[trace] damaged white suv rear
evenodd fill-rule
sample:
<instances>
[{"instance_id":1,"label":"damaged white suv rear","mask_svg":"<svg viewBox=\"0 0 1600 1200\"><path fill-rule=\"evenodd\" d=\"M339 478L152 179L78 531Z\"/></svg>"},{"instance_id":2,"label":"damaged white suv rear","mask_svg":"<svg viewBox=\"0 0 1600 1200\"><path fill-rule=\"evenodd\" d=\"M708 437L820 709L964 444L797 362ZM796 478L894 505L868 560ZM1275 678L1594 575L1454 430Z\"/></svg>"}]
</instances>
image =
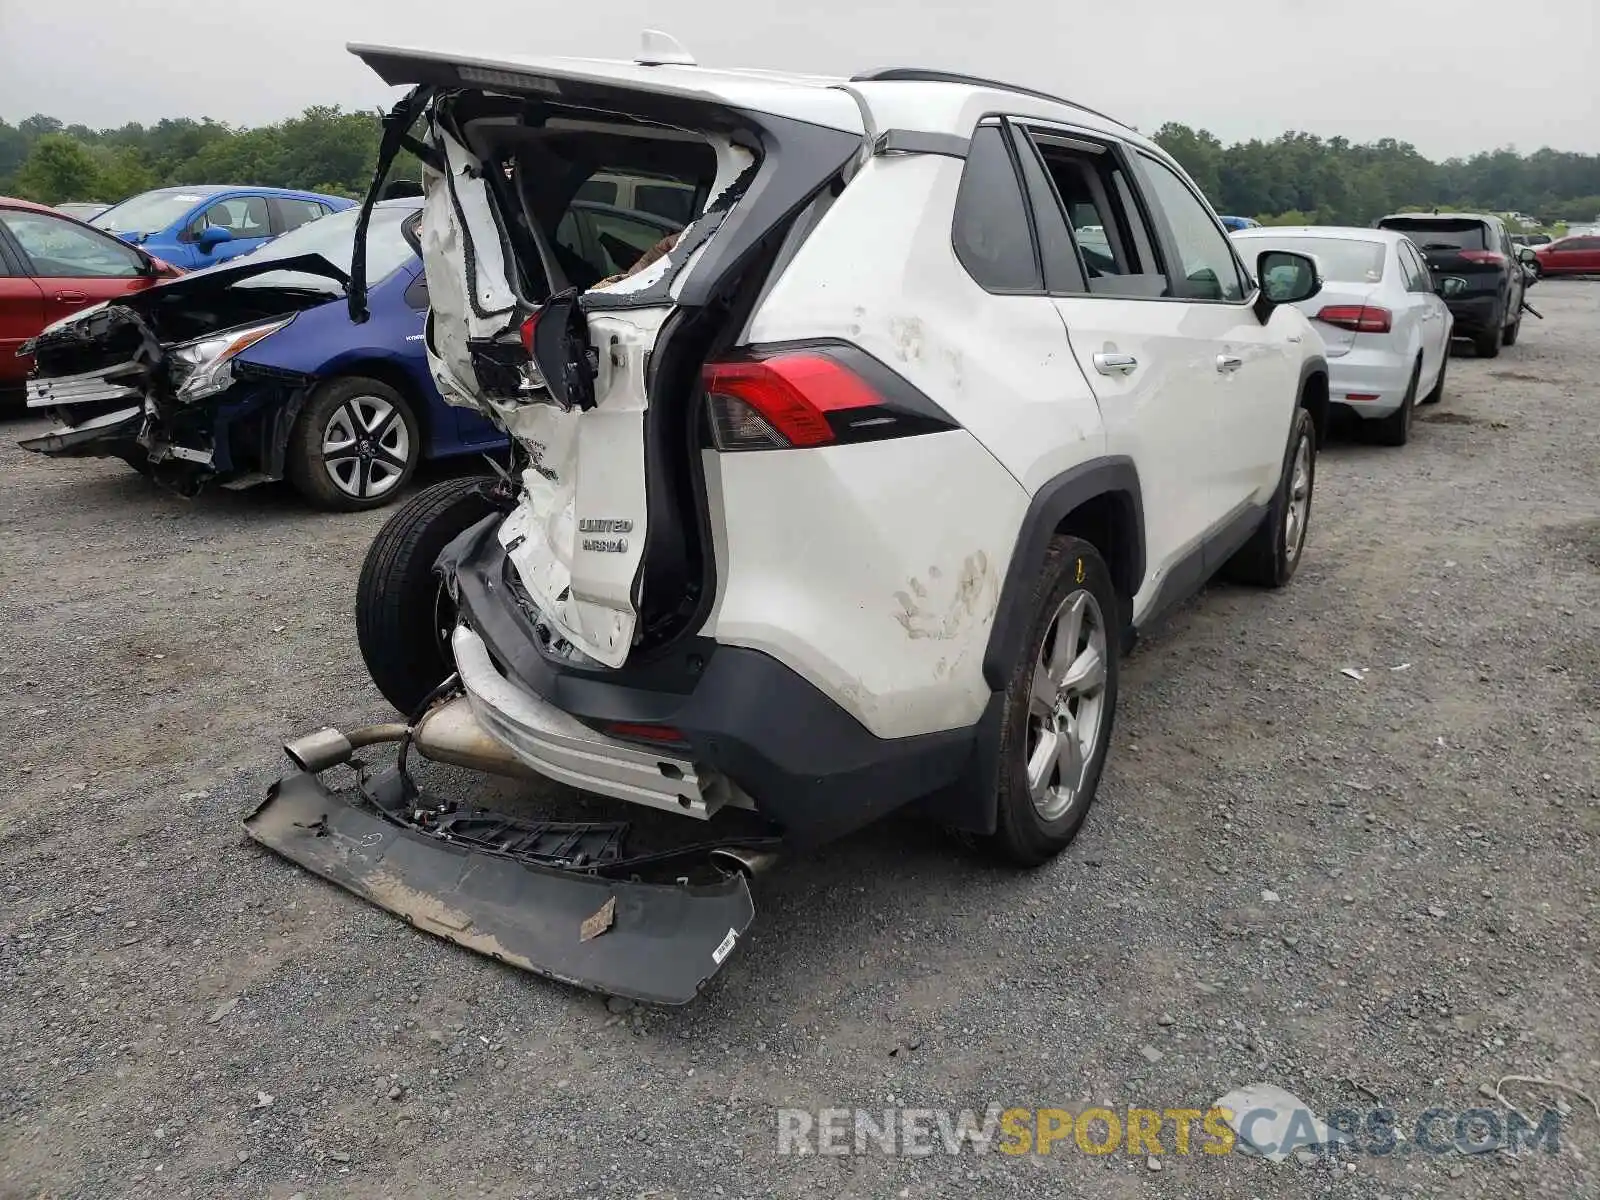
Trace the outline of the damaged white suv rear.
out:
<instances>
[{"instance_id":1,"label":"damaged white suv rear","mask_svg":"<svg viewBox=\"0 0 1600 1200\"><path fill-rule=\"evenodd\" d=\"M650 1000L685 1001L723 963L751 916L745 875L777 850L816 844L906 807L979 838L1022 866L1045 862L1077 833L1100 780L1116 708L1120 658L1136 632L1221 570L1258 586L1287 584L1303 548L1327 390L1320 341L1295 306L1320 287L1311 259L1276 251L1246 265L1182 169L1150 141L1088 108L1003 84L905 68L840 79L701 69L670 53L666 63L486 57L356 46L386 82L415 87L389 121L386 151L408 143L426 160L422 247L431 301L427 349L445 399L488 413L515 438L515 471L497 483L451 480L419 493L381 532L361 573L360 644L374 680L409 723L311 735L289 747L299 767L248 822L254 837L441 935L551 975ZM704 822L697 876L682 851L628 855L616 829L522 821L424 798L403 769L407 752L503 774L533 774ZM573 206L619 178L687 205L688 224L660 246L628 233L627 210L579 223ZM315 777L367 743L401 741L400 767L363 780L347 805ZM774 836L718 838L721 808L754 809Z\"/></svg>"}]
</instances>

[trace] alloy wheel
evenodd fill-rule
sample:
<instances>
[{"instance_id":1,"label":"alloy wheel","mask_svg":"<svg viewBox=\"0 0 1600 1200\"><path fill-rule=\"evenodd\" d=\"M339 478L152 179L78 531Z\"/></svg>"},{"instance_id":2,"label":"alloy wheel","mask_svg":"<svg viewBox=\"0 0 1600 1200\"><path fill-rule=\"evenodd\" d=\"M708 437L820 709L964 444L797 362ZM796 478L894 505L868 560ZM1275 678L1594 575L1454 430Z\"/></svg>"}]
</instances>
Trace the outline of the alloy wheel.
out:
<instances>
[{"instance_id":1,"label":"alloy wheel","mask_svg":"<svg viewBox=\"0 0 1600 1200\"><path fill-rule=\"evenodd\" d=\"M1310 504L1312 477L1311 457L1312 453L1310 436L1304 436L1296 449L1284 522L1284 546L1286 558L1292 563L1297 559L1303 546Z\"/></svg>"},{"instance_id":2,"label":"alloy wheel","mask_svg":"<svg viewBox=\"0 0 1600 1200\"><path fill-rule=\"evenodd\" d=\"M328 476L342 492L358 499L369 499L385 494L399 483L410 461L411 449L409 430L398 409L380 396L365 395L349 398L333 410L324 429L322 444L323 463Z\"/></svg>"},{"instance_id":3,"label":"alloy wheel","mask_svg":"<svg viewBox=\"0 0 1600 1200\"><path fill-rule=\"evenodd\" d=\"M1050 622L1031 680L1026 747L1026 767L1029 792L1039 817L1046 822L1056 822L1078 804L1101 731L1104 714L1107 671L1107 626L1101 607L1091 592L1083 588L1069 593Z\"/></svg>"}]
</instances>

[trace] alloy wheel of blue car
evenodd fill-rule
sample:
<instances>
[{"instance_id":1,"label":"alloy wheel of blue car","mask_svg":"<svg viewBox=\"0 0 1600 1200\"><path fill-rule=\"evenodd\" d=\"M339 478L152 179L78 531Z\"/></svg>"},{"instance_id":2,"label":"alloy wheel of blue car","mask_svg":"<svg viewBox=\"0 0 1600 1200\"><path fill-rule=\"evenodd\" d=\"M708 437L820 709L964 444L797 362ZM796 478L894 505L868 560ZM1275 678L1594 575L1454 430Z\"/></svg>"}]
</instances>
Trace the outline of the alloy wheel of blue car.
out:
<instances>
[{"instance_id":1,"label":"alloy wheel of blue car","mask_svg":"<svg viewBox=\"0 0 1600 1200\"><path fill-rule=\"evenodd\" d=\"M382 396L357 394L333 409L322 430L323 467L333 484L348 496L361 500L376 499L396 487L404 477L413 457L408 429L397 408Z\"/></svg>"}]
</instances>

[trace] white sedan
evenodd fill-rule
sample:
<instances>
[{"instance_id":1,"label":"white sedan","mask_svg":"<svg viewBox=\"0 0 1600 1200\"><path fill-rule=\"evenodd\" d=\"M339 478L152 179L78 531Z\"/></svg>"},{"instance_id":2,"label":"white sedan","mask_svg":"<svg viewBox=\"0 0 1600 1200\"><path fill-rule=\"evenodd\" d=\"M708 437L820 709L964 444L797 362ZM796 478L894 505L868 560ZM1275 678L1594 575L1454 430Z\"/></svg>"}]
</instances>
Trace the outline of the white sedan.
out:
<instances>
[{"instance_id":1,"label":"white sedan","mask_svg":"<svg viewBox=\"0 0 1600 1200\"><path fill-rule=\"evenodd\" d=\"M1437 402L1443 395L1453 319L1419 250L1404 234L1382 229L1307 226L1244 229L1231 234L1245 262L1253 262L1262 250L1280 249L1308 255L1317 262L1324 286L1312 299L1298 304L1325 341L1330 380L1330 400L1363 418L1361 429L1382 444L1401 446L1408 440L1414 406Z\"/></svg>"}]
</instances>

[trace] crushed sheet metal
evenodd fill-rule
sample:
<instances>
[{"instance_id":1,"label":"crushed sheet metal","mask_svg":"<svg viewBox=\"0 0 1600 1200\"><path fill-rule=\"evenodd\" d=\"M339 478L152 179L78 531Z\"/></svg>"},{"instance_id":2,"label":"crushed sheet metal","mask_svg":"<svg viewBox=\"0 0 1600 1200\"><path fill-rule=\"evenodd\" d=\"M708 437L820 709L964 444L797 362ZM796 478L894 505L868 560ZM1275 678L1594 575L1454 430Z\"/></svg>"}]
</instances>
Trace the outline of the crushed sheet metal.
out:
<instances>
[{"instance_id":1,"label":"crushed sheet metal","mask_svg":"<svg viewBox=\"0 0 1600 1200\"><path fill-rule=\"evenodd\" d=\"M746 877L736 871L708 884L657 883L603 878L578 871L538 867L456 845L398 825L324 786L316 777L297 770L274 784L261 804L243 818L247 835L283 856L426 931L513 966L584 988L656 1004L681 1005L691 1001L723 963L714 954L730 932L743 933L755 916ZM399 775L391 769L368 780L367 789L384 803L401 799ZM609 899L614 900L613 922L603 937L581 940L583 919L595 915Z\"/></svg>"}]
</instances>

